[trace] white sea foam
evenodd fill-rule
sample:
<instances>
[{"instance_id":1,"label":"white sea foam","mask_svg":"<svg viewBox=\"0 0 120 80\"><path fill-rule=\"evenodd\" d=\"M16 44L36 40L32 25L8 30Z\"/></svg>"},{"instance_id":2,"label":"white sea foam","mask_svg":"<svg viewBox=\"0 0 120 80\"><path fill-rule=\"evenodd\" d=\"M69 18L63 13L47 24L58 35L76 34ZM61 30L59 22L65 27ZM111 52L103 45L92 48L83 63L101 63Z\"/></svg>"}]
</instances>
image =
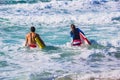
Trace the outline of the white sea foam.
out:
<instances>
[{"instance_id":1,"label":"white sea foam","mask_svg":"<svg viewBox=\"0 0 120 80\"><path fill-rule=\"evenodd\" d=\"M99 73L94 74L96 73L92 73L88 74L90 73L86 74L78 74L74 75L76 74L66 76L61 78L55 79L58 80L63 80L61 79L66 80L66 79L75 80L91 80L92 79L99 80L103 79L101 80L116 80L120 78L119 74L120 72L120 71L115 71L117 70L113 71L107 72Z\"/></svg>"},{"instance_id":2,"label":"white sea foam","mask_svg":"<svg viewBox=\"0 0 120 80\"><path fill-rule=\"evenodd\" d=\"M119 12L115 12L109 13L110 10L114 10L119 9L119 2L115 2L111 1L108 2L103 4L104 5L98 4L98 6L93 4L88 0L89 1L66 1L68 2L62 1L52 1L48 3L42 3L42 2L35 4L25 4L9 5L1 6L0 10L1 8L0 16L5 18L10 18L11 21L16 23L27 24L32 23L33 21L37 23L40 22L40 23L53 24L57 24L63 22L69 22L73 21L78 23L89 24L99 24L112 23L111 19L114 17L116 17L120 16ZM99 11L103 7L107 9L102 9L102 11L105 10L108 12L104 12L96 14L97 13L93 14L92 12L86 13L79 13L85 10L86 12L88 11L92 11L94 9ZM25 22L21 22L21 20L23 21ZM66 13L67 11L69 13ZM65 10L66 12L64 12Z\"/></svg>"}]
</instances>

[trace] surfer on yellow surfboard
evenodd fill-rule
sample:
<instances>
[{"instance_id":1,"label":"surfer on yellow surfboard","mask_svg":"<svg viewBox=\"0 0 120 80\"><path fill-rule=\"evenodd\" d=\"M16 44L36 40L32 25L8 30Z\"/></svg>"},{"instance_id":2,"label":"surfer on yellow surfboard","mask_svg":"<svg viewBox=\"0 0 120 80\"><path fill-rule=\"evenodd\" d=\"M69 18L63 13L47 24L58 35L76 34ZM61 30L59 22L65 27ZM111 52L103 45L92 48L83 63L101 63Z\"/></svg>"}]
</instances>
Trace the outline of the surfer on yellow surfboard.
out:
<instances>
[{"instance_id":1,"label":"surfer on yellow surfboard","mask_svg":"<svg viewBox=\"0 0 120 80\"><path fill-rule=\"evenodd\" d=\"M45 43L43 41L40 37L39 34L35 33L35 27L33 26L30 28L31 32L30 32L26 35L26 39L25 46L31 47L32 48L36 48L38 46L40 48L44 48L45 47Z\"/></svg>"}]
</instances>

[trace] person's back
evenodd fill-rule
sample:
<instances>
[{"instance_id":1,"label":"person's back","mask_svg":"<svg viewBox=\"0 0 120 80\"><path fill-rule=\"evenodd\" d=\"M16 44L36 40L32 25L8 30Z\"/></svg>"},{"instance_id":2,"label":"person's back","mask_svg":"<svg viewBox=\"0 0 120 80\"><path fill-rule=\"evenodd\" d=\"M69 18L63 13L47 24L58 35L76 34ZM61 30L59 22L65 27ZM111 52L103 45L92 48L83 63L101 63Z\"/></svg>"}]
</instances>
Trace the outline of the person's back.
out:
<instances>
[{"instance_id":1,"label":"person's back","mask_svg":"<svg viewBox=\"0 0 120 80\"><path fill-rule=\"evenodd\" d=\"M75 30L70 32L71 36L72 34L73 40L78 39L80 39L79 33L79 29L77 28L75 28Z\"/></svg>"},{"instance_id":2,"label":"person's back","mask_svg":"<svg viewBox=\"0 0 120 80\"><path fill-rule=\"evenodd\" d=\"M36 44L35 37L36 37L36 33L32 32L31 32L26 35L26 36L28 40L28 44L30 45L31 44Z\"/></svg>"},{"instance_id":3,"label":"person's back","mask_svg":"<svg viewBox=\"0 0 120 80\"><path fill-rule=\"evenodd\" d=\"M35 38L36 36L40 36L39 35L35 33L35 27L31 27L31 32L26 35L26 41L25 46L34 47L36 47L36 43Z\"/></svg>"}]
</instances>

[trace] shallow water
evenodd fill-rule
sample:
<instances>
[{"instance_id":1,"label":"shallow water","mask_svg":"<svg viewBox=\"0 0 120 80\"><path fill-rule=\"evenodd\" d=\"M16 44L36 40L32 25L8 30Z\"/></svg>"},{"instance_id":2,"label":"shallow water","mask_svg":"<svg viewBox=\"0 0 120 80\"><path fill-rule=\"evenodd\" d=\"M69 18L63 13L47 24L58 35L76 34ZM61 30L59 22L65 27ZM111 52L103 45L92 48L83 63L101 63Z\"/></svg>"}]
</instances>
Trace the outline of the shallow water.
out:
<instances>
[{"instance_id":1,"label":"shallow water","mask_svg":"<svg viewBox=\"0 0 120 80\"><path fill-rule=\"evenodd\" d=\"M83 0L79 1L60 1L40 2L36 2L33 4L26 3L22 4L18 2L20 4L8 3L3 3L0 6L0 45L1 43L0 50L0 80L87 80L92 78L99 79L116 79L120 78L119 74L120 72L120 41L119 37L120 33L120 10L119 1L111 1L104 2L101 0L99 4L93 1L86 0L86 1ZM43 39L47 46L44 50L38 49L31 49L24 47L25 39L25 35L28 33L31 26L36 26L36 31L41 37ZM83 31L88 39L90 40L92 44L91 46L75 47L70 46L71 38L69 33L70 31L70 25L73 23Z\"/></svg>"}]
</instances>

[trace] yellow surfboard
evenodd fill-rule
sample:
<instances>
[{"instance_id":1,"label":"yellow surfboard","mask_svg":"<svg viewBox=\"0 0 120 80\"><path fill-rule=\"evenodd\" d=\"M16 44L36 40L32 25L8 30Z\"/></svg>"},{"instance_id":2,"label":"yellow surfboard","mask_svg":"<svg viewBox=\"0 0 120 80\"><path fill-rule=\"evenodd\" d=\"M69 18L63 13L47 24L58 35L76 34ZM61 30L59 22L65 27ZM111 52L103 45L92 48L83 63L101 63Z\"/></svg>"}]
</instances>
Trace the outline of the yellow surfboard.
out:
<instances>
[{"instance_id":1,"label":"yellow surfboard","mask_svg":"<svg viewBox=\"0 0 120 80\"><path fill-rule=\"evenodd\" d=\"M45 49L45 45L43 41L38 38L40 37L36 37L35 40L39 48L43 49L44 47Z\"/></svg>"}]
</instances>

